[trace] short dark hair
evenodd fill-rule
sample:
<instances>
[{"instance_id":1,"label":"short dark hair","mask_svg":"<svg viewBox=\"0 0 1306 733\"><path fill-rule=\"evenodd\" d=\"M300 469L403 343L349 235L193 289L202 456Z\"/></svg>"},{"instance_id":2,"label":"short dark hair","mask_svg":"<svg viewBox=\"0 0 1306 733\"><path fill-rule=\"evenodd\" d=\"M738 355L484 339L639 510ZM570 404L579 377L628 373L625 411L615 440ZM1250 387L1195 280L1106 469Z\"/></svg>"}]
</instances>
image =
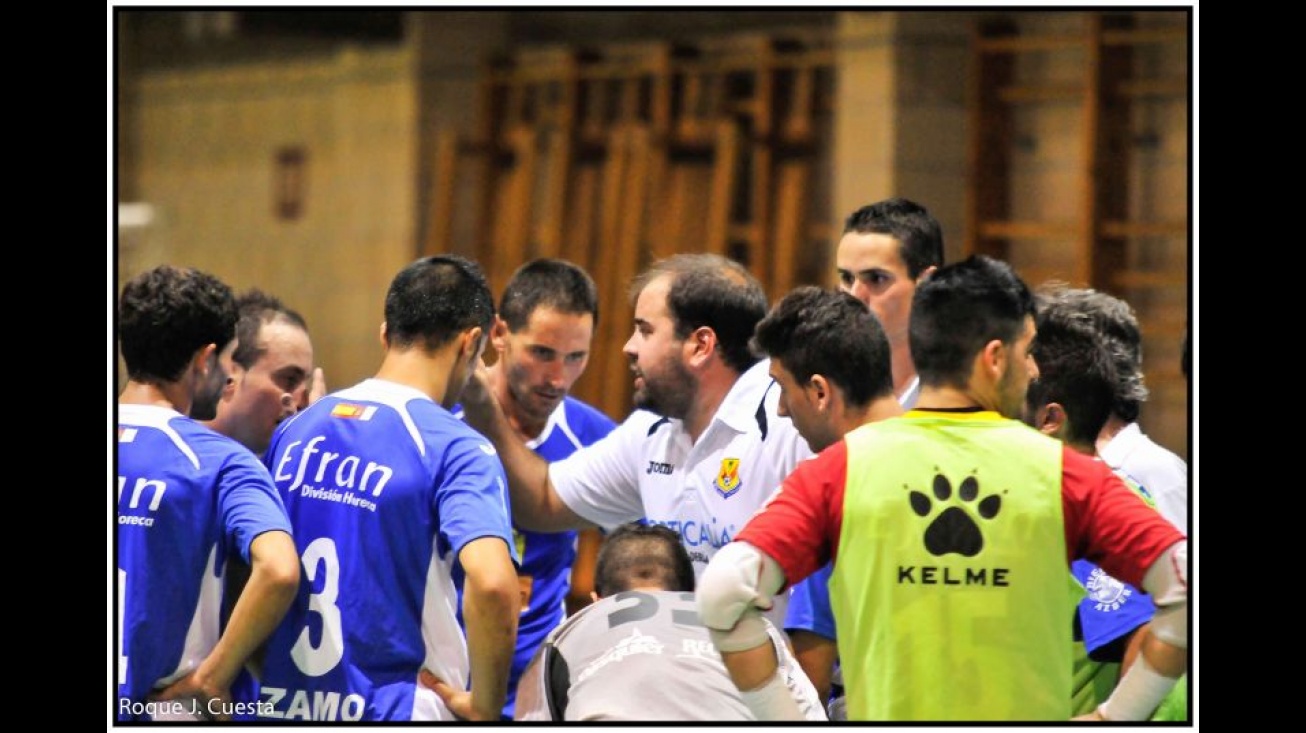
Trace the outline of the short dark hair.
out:
<instances>
[{"instance_id":1,"label":"short dark hair","mask_svg":"<svg viewBox=\"0 0 1306 733\"><path fill-rule=\"evenodd\" d=\"M1006 344L1014 343L1024 331L1026 318L1036 313L1032 292L1008 264L982 255L973 255L966 260L941 267L919 287L914 294L909 325L909 342L914 363L923 385L965 387L970 379L973 360L989 342L996 339Z\"/></svg>"},{"instance_id":2,"label":"short dark hair","mask_svg":"<svg viewBox=\"0 0 1306 733\"><path fill-rule=\"evenodd\" d=\"M1048 311L1049 317L1068 318L1073 314L1081 314L1087 319L1086 323L1105 338L1113 360L1115 384L1112 413L1129 423L1136 421L1143 403L1150 396L1143 375L1141 330L1135 313L1126 301L1090 288L1073 288L1059 282L1052 282L1040 288L1040 311Z\"/></svg>"},{"instance_id":3,"label":"short dark hair","mask_svg":"<svg viewBox=\"0 0 1306 733\"><path fill-rule=\"evenodd\" d=\"M233 361L246 369L251 369L265 351L259 340L259 335L263 326L280 320L298 327L307 333L308 329L305 319L296 311L287 307L279 299L256 288L252 288L237 297L237 303L239 318L236 329L237 344L232 354Z\"/></svg>"},{"instance_id":4,"label":"short dark hair","mask_svg":"<svg viewBox=\"0 0 1306 733\"><path fill-rule=\"evenodd\" d=\"M944 257L944 247L941 226L925 207L913 201L903 198L890 198L858 209L845 219L844 234L852 233L865 234L886 234L898 240L900 247L900 255L907 267L908 276L915 280L929 266L942 266Z\"/></svg>"},{"instance_id":5,"label":"short dark hair","mask_svg":"<svg viewBox=\"0 0 1306 733\"><path fill-rule=\"evenodd\" d=\"M633 280L631 291L632 301L652 281L664 275L672 277L667 296L668 308L674 320L676 338L684 339L697 328L706 327L714 330L724 363L741 374L759 361L748 347L756 325L766 314L768 303L763 287L743 265L718 254L701 254L679 254L656 262Z\"/></svg>"},{"instance_id":6,"label":"short dark hair","mask_svg":"<svg viewBox=\"0 0 1306 733\"><path fill-rule=\"evenodd\" d=\"M230 288L216 277L195 269L161 265L130 280L123 288L118 305L118 339L129 378L136 381L155 383L169 383L178 381L197 350L213 343L220 351L234 337L237 315L235 299Z\"/></svg>"},{"instance_id":7,"label":"short dark hair","mask_svg":"<svg viewBox=\"0 0 1306 733\"><path fill-rule=\"evenodd\" d=\"M438 349L448 343L461 332L478 326L488 333L494 317L493 298L481 268L474 262L458 255L441 255L422 258L408 265L396 275L389 288L385 302L386 336L391 347L405 348L415 346L430 350Z\"/></svg>"},{"instance_id":8,"label":"short dark hair","mask_svg":"<svg viewBox=\"0 0 1306 733\"><path fill-rule=\"evenodd\" d=\"M500 317L505 321L509 330L515 333L525 328L532 314L540 307L548 307L563 313L580 315L590 314L596 327L599 319L599 304L596 284L587 272L573 263L559 259L536 259L521 266L515 271L504 290L499 306Z\"/></svg>"},{"instance_id":9,"label":"short dark hair","mask_svg":"<svg viewBox=\"0 0 1306 733\"><path fill-rule=\"evenodd\" d=\"M1067 412L1068 427L1065 440L1071 443L1092 445L1111 414L1116 382L1111 340L1096 331L1087 315L1062 308L1046 308L1040 297L1037 320L1037 333L1031 345L1030 353L1038 366L1038 377L1030 382L1026 396L1027 409L1030 413L1052 402L1061 403Z\"/></svg>"},{"instance_id":10,"label":"short dark hair","mask_svg":"<svg viewBox=\"0 0 1306 733\"><path fill-rule=\"evenodd\" d=\"M875 398L893 394L890 346L881 324L864 303L846 293L826 290L813 286L802 286L787 294L757 326L752 342L754 350L779 362L800 382L806 382L814 374L824 375L840 389L846 399L855 406L865 406Z\"/></svg>"},{"instance_id":11,"label":"short dark hair","mask_svg":"<svg viewBox=\"0 0 1306 733\"><path fill-rule=\"evenodd\" d=\"M602 598L643 585L658 585L664 590L690 592L695 590L695 576L692 561L676 532L662 525L644 525L632 522L620 526L607 535L600 549L595 570L595 592Z\"/></svg>"}]
</instances>

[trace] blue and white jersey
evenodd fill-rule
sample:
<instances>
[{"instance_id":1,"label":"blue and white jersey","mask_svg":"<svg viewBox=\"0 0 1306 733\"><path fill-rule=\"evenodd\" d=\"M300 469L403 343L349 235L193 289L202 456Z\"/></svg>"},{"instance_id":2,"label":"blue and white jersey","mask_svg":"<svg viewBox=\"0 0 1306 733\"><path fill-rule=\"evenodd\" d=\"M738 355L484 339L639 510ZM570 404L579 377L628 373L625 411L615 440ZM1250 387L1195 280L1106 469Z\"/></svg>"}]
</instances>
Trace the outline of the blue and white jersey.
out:
<instances>
[{"instance_id":1,"label":"blue and white jersey","mask_svg":"<svg viewBox=\"0 0 1306 733\"><path fill-rule=\"evenodd\" d=\"M514 558L504 471L491 444L422 392L389 381L370 379L321 399L277 428L265 458L290 516L304 573L295 603L269 640L261 691L260 717L300 720L454 720L435 692L417 684L422 667L458 690L468 688L469 660L465 637L455 618L458 602L449 570L464 545L483 536L501 538Z\"/></svg>"},{"instance_id":2,"label":"blue and white jersey","mask_svg":"<svg viewBox=\"0 0 1306 733\"><path fill-rule=\"evenodd\" d=\"M516 649L512 664L503 716L508 719L513 718L518 682L535 652L547 635L565 619L565 600L570 588L570 572L576 558L577 531L535 532L513 526L516 548L522 561L519 571L523 594ZM540 435L526 445L550 463L565 458L577 450L606 436L616 425L610 418L588 404L568 396L553 411ZM456 581L461 593L462 579L457 576ZM461 411L455 407L455 414L461 416Z\"/></svg>"},{"instance_id":3,"label":"blue and white jersey","mask_svg":"<svg viewBox=\"0 0 1306 733\"><path fill-rule=\"evenodd\" d=\"M118 406L117 493L117 568L116 581L118 633L117 674L119 720L149 718L132 712L155 687L163 687L193 671L215 646L221 631L220 618L225 557L234 550L248 563L250 543L261 533L274 530L291 531L284 508L263 465L245 447L166 407L122 404Z\"/></svg>"},{"instance_id":4,"label":"blue and white jersey","mask_svg":"<svg viewBox=\"0 0 1306 733\"><path fill-rule=\"evenodd\" d=\"M833 567L832 563L827 563L824 567L790 588L788 608L784 624L785 632L800 630L810 632L832 641L837 640L836 625L830 602L828 586ZM831 687L828 700L823 701L829 706L830 720L846 720L843 683L840 665L837 660L831 676Z\"/></svg>"}]
</instances>

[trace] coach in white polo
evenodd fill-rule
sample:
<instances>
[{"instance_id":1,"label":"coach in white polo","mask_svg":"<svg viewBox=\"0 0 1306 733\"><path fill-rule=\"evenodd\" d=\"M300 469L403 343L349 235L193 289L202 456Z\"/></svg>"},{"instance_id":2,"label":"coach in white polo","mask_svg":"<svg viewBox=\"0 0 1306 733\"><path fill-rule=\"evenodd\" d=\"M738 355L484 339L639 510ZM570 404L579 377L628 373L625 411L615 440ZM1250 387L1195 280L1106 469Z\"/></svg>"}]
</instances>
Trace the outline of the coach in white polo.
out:
<instances>
[{"instance_id":1,"label":"coach in white polo","mask_svg":"<svg viewBox=\"0 0 1306 733\"><path fill-rule=\"evenodd\" d=\"M747 348L756 323L764 317L768 304L760 284L738 263L712 254L682 254L657 262L635 279L631 289L635 300L634 333L623 348L635 374L635 412L606 437L552 465L537 457L514 435L478 373L462 396L467 420L495 443L509 478L513 518L519 526L539 532L599 526L609 528L639 518L677 531L699 575L715 552L732 538L799 462L813 455L788 418L777 415L780 388L772 384L766 361L758 361ZM786 596L780 595L771 614L782 620Z\"/></svg>"}]
</instances>

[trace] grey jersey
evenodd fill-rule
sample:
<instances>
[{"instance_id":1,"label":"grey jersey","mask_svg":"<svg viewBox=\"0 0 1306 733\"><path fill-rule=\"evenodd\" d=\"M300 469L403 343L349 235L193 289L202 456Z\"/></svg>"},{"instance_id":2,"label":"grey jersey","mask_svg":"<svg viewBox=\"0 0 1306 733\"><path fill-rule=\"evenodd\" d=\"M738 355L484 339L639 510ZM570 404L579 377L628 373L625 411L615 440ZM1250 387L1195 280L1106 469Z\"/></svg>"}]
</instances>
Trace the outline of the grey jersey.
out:
<instances>
[{"instance_id":1,"label":"grey jersey","mask_svg":"<svg viewBox=\"0 0 1306 733\"><path fill-rule=\"evenodd\" d=\"M596 602L567 620L550 634L519 682L516 720L581 721L585 720L738 721L754 720L729 677L716 648L698 619L694 593L652 590L638 590L619 593ZM810 721L826 719L815 689L790 653L779 631L768 622L783 676L800 709Z\"/></svg>"}]
</instances>

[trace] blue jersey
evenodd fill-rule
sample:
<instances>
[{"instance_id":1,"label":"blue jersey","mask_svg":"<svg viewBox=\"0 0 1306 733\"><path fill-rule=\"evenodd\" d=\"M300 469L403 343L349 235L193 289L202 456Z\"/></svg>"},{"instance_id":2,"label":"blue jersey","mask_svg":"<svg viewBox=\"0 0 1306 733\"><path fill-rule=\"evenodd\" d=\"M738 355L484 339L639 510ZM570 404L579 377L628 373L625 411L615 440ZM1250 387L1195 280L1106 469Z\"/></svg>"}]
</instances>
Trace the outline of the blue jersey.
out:
<instances>
[{"instance_id":1,"label":"blue jersey","mask_svg":"<svg viewBox=\"0 0 1306 733\"><path fill-rule=\"evenodd\" d=\"M1082 639L1086 651L1090 654L1149 621L1155 613L1155 606L1150 596L1131 585L1113 578L1094 564L1085 560L1077 560L1071 565L1072 574L1088 593L1078 606L1077 639ZM1122 481L1151 507L1156 509L1156 502L1146 488L1122 471L1115 471Z\"/></svg>"},{"instance_id":2,"label":"blue jersey","mask_svg":"<svg viewBox=\"0 0 1306 733\"><path fill-rule=\"evenodd\" d=\"M516 561L506 500L504 471L491 444L419 390L387 381L369 378L355 387L328 395L277 428L265 458L289 513L304 573L295 603L269 640L260 694L260 717L300 720L453 720L453 716L433 692L417 683L423 667L456 689L468 689L469 663L466 641L455 617L457 601L449 570L463 546L481 537L501 538Z\"/></svg>"},{"instance_id":3,"label":"blue jersey","mask_svg":"<svg viewBox=\"0 0 1306 733\"><path fill-rule=\"evenodd\" d=\"M154 688L163 686L189 673L209 654L219 637L224 565L228 552L237 552L248 563L250 543L266 530L291 531L287 516L265 467L244 447L173 410L161 407L123 404L118 409L117 492L117 607L119 648L117 654L118 720L149 719L139 705Z\"/></svg>"},{"instance_id":4,"label":"blue jersey","mask_svg":"<svg viewBox=\"0 0 1306 733\"><path fill-rule=\"evenodd\" d=\"M828 584L832 570L832 564L828 564L791 588L788 608L784 624L785 630L801 630L811 632L831 640L837 639L833 614L831 608L828 590Z\"/></svg>"},{"instance_id":5,"label":"blue jersey","mask_svg":"<svg viewBox=\"0 0 1306 733\"><path fill-rule=\"evenodd\" d=\"M1087 596L1079 603L1078 614L1085 649L1090 654L1149 621L1155 613L1155 606L1150 596L1131 585L1117 580L1089 561L1077 560L1072 565L1071 569L1074 576L1087 591Z\"/></svg>"},{"instance_id":6,"label":"blue jersey","mask_svg":"<svg viewBox=\"0 0 1306 733\"><path fill-rule=\"evenodd\" d=\"M533 532L513 526L516 548L522 560L519 575L522 583L523 595L516 648L511 669L503 716L508 719L513 718L518 682L529 662L550 631L561 624L565 617L565 600L570 588L570 572L576 557L577 531ZM565 458L580 448L603 438L615 427L615 423L603 413L581 401L568 396L556 408L538 437L526 444L550 463ZM459 589L463 586L457 578Z\"/></svg>"},{"instance_id":7,"label":"blue jersey","mask_svg":"<svg viewBox=\"0 0 1306 733\"><path fill-rule=\"evenodd\" d=\"M828 585L833 567L832 562L828 564L791 588L784 624L785 631L799 630L810 632L833 641L837 640L835 621L830 603ZM837 660L831 676L831 689L826 703L832 703L844 695L841 671Z\"/></svg>"}]
</instances>

